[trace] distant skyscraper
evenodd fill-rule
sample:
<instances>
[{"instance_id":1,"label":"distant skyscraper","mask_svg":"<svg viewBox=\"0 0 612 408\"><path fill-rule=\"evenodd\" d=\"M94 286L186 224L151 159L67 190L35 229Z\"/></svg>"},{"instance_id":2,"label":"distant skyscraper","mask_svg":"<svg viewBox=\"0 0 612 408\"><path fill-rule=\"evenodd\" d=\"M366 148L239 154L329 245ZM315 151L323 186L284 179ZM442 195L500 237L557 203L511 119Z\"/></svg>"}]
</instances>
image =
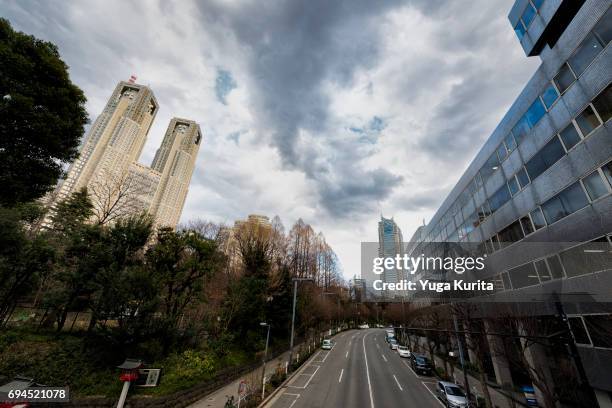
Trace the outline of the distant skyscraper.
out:
<instances>
[{"instance_id":1,"label":"distant skyscraper","mask_svg":"<svg viewBox=\"0 0 612 408\"><path fill-rule=\"evenodd\" d=\"M394 257L397 255L403 255L403 237L400 229L392 218L388 219L381 216L381 219L378 224L379 242L379 248L378 252L380 257ZM382 276L383 282L394 283L398 282L404 277L401 271L394 269L389 270L385 270Z\"/></svg>"},{"instance_id":2,"label":"distant skyscraper","mask_svg":"<svg viewBox=\"0 0 612 408\"><path fill-rule=\"evenodd\" d=\"M156 155L151 169L137 162L146 141L148 133L158 109L158 104L151 90L130 80L118 84L101 114L95 121L83 143L80 154L67 171L67 175L50 199L51 206L84 187L88 189L97 218L109 222L119 217L145 211L152 215L157 225L176 227L179 220L186 197L201 139L200 127L193 121L175 118L171 121L161 146ZM48 225L49 219L43 224Z\"/></svg>"}]
</instances>

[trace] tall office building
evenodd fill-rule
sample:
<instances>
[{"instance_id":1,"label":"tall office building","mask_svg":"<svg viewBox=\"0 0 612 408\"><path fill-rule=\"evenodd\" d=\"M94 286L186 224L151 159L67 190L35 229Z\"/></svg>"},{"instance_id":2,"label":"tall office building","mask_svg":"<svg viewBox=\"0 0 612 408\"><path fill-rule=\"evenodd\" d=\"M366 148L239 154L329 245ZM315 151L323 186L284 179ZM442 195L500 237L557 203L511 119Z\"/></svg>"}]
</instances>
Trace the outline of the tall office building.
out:
<instances>
[{"instance_id":1,"label":"tall office building","mask_svg":"<svg viewBox=\"0 0 612 408\"><path fill-rule=\"evenodd\" d=\"M540 381L533 384L540 402L551 392L563 406L612 407L612 303L609 289L612 285L612 123L612 49L609 44L612 38L612 13L610 0L516 0L509 14L509 20L526 55L541 57L540 66L421 234L421 244L412 250L414 254L440 255L441 242L475 243L490 254L485 279L495 283L496 292L485 299L490 301L527 298L537 293L551 293L551 299L530 303L515 304L516 336L526 332L527 323L537 317L541 334L546 332L546 325L564 324L560 316L566 314L572 333L571 341L576 343L578 353L570 353L567 348L552 349L541 346L531 348L522 363L518 364L505 354L490 352L483 365L499 384L525 385L536 374ZM493 334L503 323L496 314L483 312L474 318ZM580 395L575 385L585 380L594 392ZM493 351L500 339L489 335L487 347ZM551 333L550 343L560 334ZM585 379L581 374L580 366L584 367ZM596 401L589 400L594 393Z\"/></svg>"},{"instance_id":2,"label":"tall office building","mask_svg":"<svg viewBox=\"0 0 612 408\"><path fill-rule=\"evenodd\" d=\"M138 161L158 109L158 103L149 87L137 84L132 79L127 82L122 81L116 87L100 116L95 121L84 141L79 156L68 169L67 176L49 198L52 213L54 205L82 188L87 188L97 219L108 223L117 218L145 211L152 215L157 225L176 227L186 198L201 139L201 132L198 124L189 120L173 118L151 167L143 166ZM43 225L51 223L49 217Z\"/></svg>"},{"instance_id":3,"label":"tall office building","mask_svg":"<svg viewBox=\"0 0 612 408\"><path fill-rule=\"evenodd\" d=\"M378 224L379 245L378 250L379 257L386 257L395 258L398 254L403 256L403 239L401 230L392 218L391 219L385 218L381 214L381 219ZM395 269L386 269L381 277L384 283L396 283L405 278L404 277L403 271L400 271L394 268Z\"/></svg>"}]
</instances>

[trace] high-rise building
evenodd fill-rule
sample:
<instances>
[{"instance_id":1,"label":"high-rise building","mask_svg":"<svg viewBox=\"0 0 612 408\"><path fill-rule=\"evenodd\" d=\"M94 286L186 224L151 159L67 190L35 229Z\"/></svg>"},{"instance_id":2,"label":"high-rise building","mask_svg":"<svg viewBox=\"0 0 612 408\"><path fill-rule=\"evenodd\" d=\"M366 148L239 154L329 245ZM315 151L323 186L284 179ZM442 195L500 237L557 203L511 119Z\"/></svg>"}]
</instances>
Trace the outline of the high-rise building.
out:
<instances>
[{"instance_id":1,"label":"high-rise building","mask_svg":"<svg viewBox=\"0 0 612 408\"><path fill-rule=\"evenodd\" d=\"M526 55L541 57L540 66L420 235L421 244L412 250L413 254L439 255L444 243L473 243L487 251L490 267L483 278L495 284L496 292L486 298L491 302L506 299L523 299L537 293L560 293L563 297L518 305L512 315L517 321L517 337L536 316L540 324L565 324L562 318L565 314L573 335L564 342L576 342L577 354L562 348L552 353L543 347L533 347L521 365L530 365L541 381L533 386L540 401L545 398L545 387L555 391L560 405L612 407L612 297L601 294L612 285L612 240L612 47L612 12L610 0L516 0L509 14L509 20ZM498 383L520 385L529 379L502 353L491 353L483 364ZM573 373L574 385L584 380L593 391L597 402L591 401L589 395L568 394L568 372ZM474 317L490 332L494 332L500 323L496 314L484 313ZM488 336L488 347L494 350L495 336Z\"/></svg>"},{"instance_id":2,"label":"high-rise building","mask_svg":"<svg viewBox=\"0 0 612 408\"><path fill-rule=\"evenodd\" d=\"M392 218L391 219L385 218L381 215L381 219L378 224L379 245L378 250L379 257L387 257L394 258L398 255L403 256L403 239L401 230ZM381 277L384 283L396 283L405 278L403 272L394 268L392 269L385 269Z\"/></svg>"},{"instance_id":3,"label":"high-rise building","mask_svg":"<svg viewBox=\"0 0 612 408\"><path fill-rule=\"evenodd\" d=\"M109 222L120 217L145 211L152 215L157 225L176 227L183 209L201 140L201 132L198 124L190 120L173 118L150 168L137 162L158 109L158 104L151 90L130 80L118 84L102 112L89 131L82 145L79 156L68 169L66 177L48 199L52 213L54 204L68 197L74 192L86 187L93 204L98 221ZM43 225L49 225L48 218Z\"/></svg>"}]
</instances>

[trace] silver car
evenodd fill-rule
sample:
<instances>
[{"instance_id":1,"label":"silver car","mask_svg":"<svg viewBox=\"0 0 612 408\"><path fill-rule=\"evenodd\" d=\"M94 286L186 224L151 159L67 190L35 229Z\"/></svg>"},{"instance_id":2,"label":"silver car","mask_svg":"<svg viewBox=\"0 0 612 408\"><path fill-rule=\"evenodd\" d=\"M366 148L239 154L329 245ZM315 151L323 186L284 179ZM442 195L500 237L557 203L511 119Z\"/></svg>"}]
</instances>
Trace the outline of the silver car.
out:
<instances>
[{"instance_id":1,"label":"silver car","mask_svg":"<svg viewBox=\"0 0 612 408\"><path fill-rule=\"evenodd\" d=\"M446 407L451 408L466 408L470 406L467 397L464 392L459 385L450 382L440 381L437 383L436 392L438 397L441 401L445 403Z\"/></svg>"}]
</instances>

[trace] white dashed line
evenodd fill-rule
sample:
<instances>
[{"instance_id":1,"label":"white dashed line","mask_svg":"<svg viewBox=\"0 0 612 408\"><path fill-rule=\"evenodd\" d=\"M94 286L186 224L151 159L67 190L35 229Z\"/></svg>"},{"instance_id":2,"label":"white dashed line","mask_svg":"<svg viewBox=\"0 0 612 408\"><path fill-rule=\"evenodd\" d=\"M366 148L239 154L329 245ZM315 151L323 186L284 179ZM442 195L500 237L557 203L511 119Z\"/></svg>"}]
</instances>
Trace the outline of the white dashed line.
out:
<instances>
[{"instance_id":1,"label":"white dashed line","mask_svg":"<svg viewBox=\"0 0 612 408\"><path fill-rule=\"evenodd\" d=\"M339 376L338 382L341 383L342 378L344 370L345 369L342 369Z\"/></svg>"},{"instance_id":2,"label":"white dashed line","mask_svg":"<svg viewBox=\"0 0 612 408\"><path fill-rule=\"evenodd\" d=\"M396 376L394 374L393 377L394 378L397 385L401 392L402 390L403 392L403 389L400 384Z\"/></svg>"},{"instance_id":3,"label":"white dashed line","mask_svg":"<svg viewBox=\"0 0 612 408\"><path fill-rule=\"evenodd\" d=\"M381 354L381 355L385 362L387 362L388 361L386 357L385 356Z\"/></svg>"},{"instance_id":4,"label":"white dashed line","mask_svg":"<svg viewBox=\"0 0 612 408\"><path fill-rule=\"evenodd\" d=\"M428 383L424 382L421 382L426 389L427 389L437 402L441 404L444 408L445 406L438 398L432 390L426 385ZM430 384L434 384L436 383L432 383L428 382Z\"/></svg>"},{"instance_id":5,"label":"white dashed line","mask_svg":"<svg viewBox=\"0 0 612 408\"><path fill-rule=\"evenodd\" d=\"M345 355L345 358L349 358L348 357L349 352L347 351Z\"/></svg>"},{"instance_id":6,"label":"white dashed line","mask_svg":"<svg viewBox=\"0 0 612 408\"><path fill-rule=\"evenodd\" d=\"M367 354L365 344L365 339L367 336L367 334L365 334L362 339L362 343L363 347L364 355L366 366L366 371L368 383L369 392L371 408L374 408L374 404L372 390L368 364L367 358Z\"/></svg>"}]
</instances>

